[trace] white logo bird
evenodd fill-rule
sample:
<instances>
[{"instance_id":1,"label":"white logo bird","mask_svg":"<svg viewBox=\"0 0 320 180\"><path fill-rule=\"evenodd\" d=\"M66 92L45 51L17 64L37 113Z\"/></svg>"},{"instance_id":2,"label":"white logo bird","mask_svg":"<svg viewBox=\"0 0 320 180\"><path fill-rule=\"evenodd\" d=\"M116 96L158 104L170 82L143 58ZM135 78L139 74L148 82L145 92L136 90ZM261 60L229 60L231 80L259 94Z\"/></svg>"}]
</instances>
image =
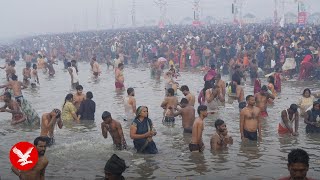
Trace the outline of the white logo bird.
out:
<instances>
[{"instance_id":1,"label":"white logo bird","mask_svg":"<svg viewBox=\"0 0 320 180\"><path fill-rule=\"evenodd\" d=\"M19 165L23 166L27 164L33 163L32 161L28 161L28 159L30 156L31 151L32 153L33 147L29 148L24 155L20 150L15 147L14 146L13 151L20 159L17 161L22 163Z\"/></svg>"}]
</instances>

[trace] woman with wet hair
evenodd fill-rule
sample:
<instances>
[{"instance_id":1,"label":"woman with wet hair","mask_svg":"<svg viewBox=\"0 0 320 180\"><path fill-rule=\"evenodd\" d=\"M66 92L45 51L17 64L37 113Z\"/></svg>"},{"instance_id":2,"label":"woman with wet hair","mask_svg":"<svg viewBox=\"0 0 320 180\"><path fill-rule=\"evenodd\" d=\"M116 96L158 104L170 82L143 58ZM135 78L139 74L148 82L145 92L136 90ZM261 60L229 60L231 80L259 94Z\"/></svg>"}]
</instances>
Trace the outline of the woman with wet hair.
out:
<instances>
[{"instance_id":1,"label":"woman with wet hair","mask_svg":"<svg viewBox=\"0 0 320 180\"><path fill-rule=\"evenodd\" d=\"M311 110L307 111L304 117L304 122L307 124L306 129L306 133L320 133L320 101L315 101Z\"/></svg>"},{"instance_id":2,"label":"woman with wet hair","mask_svg":"<svg viewBox=\"0 0 320 180\"><path fill-rule=\"evenodd\" d=\"M134 146L139 153L154 154L158 153L158 151L156 145L153 140L152 137L156 135L156 132L154 128L153 123L148 117L148 108L145 106L141 106L137 108L136 113L136 118L134 119L130 128L130 135L131 139L133 139Z\"/></svg>"},{"instance_id":3,"label":"woman with wet hair","mask_svg":"<svg viewBox=\"0 0 320 180\"><path fill-rule=\"evenodd\" d=\"M76 108L73 104L72 101L73 103L73 95L70 93L66 95L64 104L62 108L62 113L61 115L63 122L70 122L75 121L79 122L79 118L76 113L77 109Z\"/></svg>"},{"instance_id":4,"label":"woman with wet hair","mask_svg":"<svg viewBox=\"0 0 320 180\"><path fill-rule=\"evenodd\" d=\"M304 116L305 113L308 108L312 106L315 99L315 97L311 95L311 90L309 88L305 88L307 89L304 89L302 96L299 100L297 104L299 106L300 110L300 115L303 116Z\"/></svg>"}]
</instances>

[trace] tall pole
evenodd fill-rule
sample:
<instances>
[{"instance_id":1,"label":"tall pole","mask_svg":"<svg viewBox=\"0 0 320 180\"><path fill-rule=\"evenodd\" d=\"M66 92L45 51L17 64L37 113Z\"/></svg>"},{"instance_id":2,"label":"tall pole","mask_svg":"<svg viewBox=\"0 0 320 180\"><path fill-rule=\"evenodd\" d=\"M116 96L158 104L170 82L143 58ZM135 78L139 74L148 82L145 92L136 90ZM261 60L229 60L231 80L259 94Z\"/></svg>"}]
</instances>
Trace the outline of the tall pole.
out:
<instances>
[{"instance_id":1,"label":"tall pole","mask_svg":"<svg viewBox=\"0 0 320 180\"><path fill-rule=\"evenodd\" d=\"M165 23L166 19L167 10L166 8L167 4L166 0L155 0L154 2L155 2L157 6L158 4L160 11L160 15L159 26L160 28L164 28Z\"/></svg>"},{"instance_id":2,"label":"tall pole","mask_svg":"<svg viewBox=\"0 0 320 180\"><path fill-rule=\"evenodd\" d=\"M132 26L135 27L136 25L136 13L135 0L132 0L132 12L131 10L132 16Z\"/></svg>"}]
</instances>

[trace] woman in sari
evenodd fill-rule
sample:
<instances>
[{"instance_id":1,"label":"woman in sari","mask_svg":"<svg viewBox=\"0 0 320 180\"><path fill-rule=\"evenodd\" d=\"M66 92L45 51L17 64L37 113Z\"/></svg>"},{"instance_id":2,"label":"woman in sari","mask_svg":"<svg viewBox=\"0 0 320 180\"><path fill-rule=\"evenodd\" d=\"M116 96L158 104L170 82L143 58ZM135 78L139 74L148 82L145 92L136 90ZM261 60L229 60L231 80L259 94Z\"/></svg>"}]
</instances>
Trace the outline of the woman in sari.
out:
<instances>
[{"instance_id":1,"label":"woman in sari","mask_svg":"<svg viewBox=\"0 0 320 180\"><path fill-rule=\"evenodd\" d=\"M156 145L153 140L152 137L156 135L156 132L153 126L153 125L152 121L148 118L148 108L145 106L141 106L137 108L136 113L136 118L134 119L130 128L130 135L131 139L133 139L134 146L137 151L137 152L142 153L150 154L154 154L158 153L158 151Z\"/></svg>"},{"instance_id":2,"label":"woman in sari","mask_svg":"<svg viewBox=\"0 0 320 180\"><path fill-rule=\"evenodd\" d=\"M76 107L74 106L72 102L73 102L73 96L70 92L70 94L67 94L66 98L65 96L65 101L62 109L62 113L61 116L64 123L66 122L68 123L69 121L69 123L73 121L79 122L80 121L79 118L76 113L77 111Z\"/></svg>"},{"instance_id":3,"label":"woman in sari","mask_svg":"<svg viewBox=\"0 0 320 180\"><path fill-rule=\"evenodd\" d=\"M299 106L300 110L300 115L303 116L304 116L305 113L308 108L312 106L315 99L315 97L311 95L311 90L307 88L305 89L304 90L302 96L299 100L299 101L297 105Z\"/></svg>"},{"instance_id":4,"label":"woman in sari","mask_svg":"<svg viewBox=\"0 0 320 180\"><path fill-rule=\"evenodd\" d=\"M275 78L273 76L269 76L268 79L268 84L269 82L268 87L268 88L276 98L277 94L275 90L274 81L275 83Z\"/></svg>"}]
</instances>

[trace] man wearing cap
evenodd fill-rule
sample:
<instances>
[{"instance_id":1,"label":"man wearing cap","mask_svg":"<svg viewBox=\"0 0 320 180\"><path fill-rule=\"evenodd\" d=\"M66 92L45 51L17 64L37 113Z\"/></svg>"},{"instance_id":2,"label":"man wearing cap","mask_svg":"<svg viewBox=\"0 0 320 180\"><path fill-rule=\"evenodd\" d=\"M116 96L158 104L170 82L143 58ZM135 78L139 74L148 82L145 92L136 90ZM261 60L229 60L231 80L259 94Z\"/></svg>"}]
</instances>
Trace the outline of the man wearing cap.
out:
<instances>
[{"instance_id":1,"label":"man wearing cap","mask_svg":"<svg viewBox=\"0 0 320 180\"><path fill-rule=\"evenodd\" d=\"M104 169L105 171L105 180L123 180L125 179L122 175L126 168L129 168L126 165L124 160L120 158L115 154L113 154L109 160L107 162Z\"/></svg>"},{"instance_id":2,"label":"man wearing cap","mask_svg":"<svg viewBox=\"0 0 320 180\"><path fill-rule=\"evenodd\" d=\"M63 126L63 124L60 115L61 117L61 111L58 109L53 109L50 113L46 113L42 115L41 124L41 131L40 136L48 137L47 138L47 144L46 144L48 147L54 144L54 129L57 122L59 128L61 129Z\"/></svg>"}]
</instances>

